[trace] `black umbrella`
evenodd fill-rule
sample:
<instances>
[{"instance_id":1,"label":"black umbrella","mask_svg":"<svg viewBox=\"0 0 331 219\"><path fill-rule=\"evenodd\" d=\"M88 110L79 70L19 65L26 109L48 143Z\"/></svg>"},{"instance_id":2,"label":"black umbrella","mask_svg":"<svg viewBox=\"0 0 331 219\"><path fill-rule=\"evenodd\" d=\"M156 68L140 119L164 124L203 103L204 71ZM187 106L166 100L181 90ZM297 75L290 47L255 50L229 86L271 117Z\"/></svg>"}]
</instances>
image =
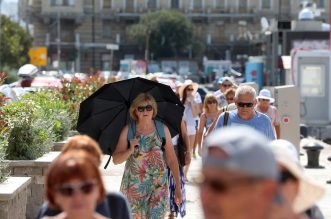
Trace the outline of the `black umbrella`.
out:
<instances>
[{"instance_id":1,"label":"black umbrella","mask_svg":"<svg viewBox=\"0 0 331 219\"><path fill-rule=\"evenodd\" d=\"M103 153L111 155L114 151L122 128L130 121L129 108L131 103L137 95L143 92L149 92L156 100L158 109L157 118L166 124L168 127L172 136L176 135L179 132L181 120L183 115L184 107L176 95L169 86L156 82L138 77L136 78L130 79L107 84L103 86L80 104L80 108L77 129L82 134L87 134L99 143Z\"/></svg>"}]
</instances>

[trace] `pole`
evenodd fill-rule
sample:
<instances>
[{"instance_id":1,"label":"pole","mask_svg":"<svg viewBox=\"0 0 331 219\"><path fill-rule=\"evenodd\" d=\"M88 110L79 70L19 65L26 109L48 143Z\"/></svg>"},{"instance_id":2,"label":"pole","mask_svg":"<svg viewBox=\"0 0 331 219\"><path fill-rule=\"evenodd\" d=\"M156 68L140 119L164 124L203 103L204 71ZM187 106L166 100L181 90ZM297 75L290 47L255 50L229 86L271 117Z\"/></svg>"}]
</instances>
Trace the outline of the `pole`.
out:
<instances>
[{"instance_id":1,"label":"pole","mask_svg":"<svg viewBox=\"0 0 331 219\"><path fill-rule=\"evenodd\" d=\"M96 43L95 42L95 0L93 0L92 3L93 4L92 7L92 44ZM92 47L92 65L94 72L95 70L95 49L93 45Z\"/></svg>"},{"instance_id":2,"label":"pole","mask_svg":"<svg viewBox=\"0 0 331 219\"><path fill-rule=\"evenodd\" d=\"M110 72L112 72L113 66L113 49L110 49L110 67L109 65L110 69Z\"/></svg>"},{"instance_id":3,"label":"pole","mask_svg":"<svg viewBox=\"0 0 331 219\"><path fill-rule=\"evenodd\" d=\"M58 11L57 16L57 57L58 65L58 69L60 69L61 53L61 49L60 45L61 41L61 27L60 18L60 14Z\"/></svg>"}]
</instances>

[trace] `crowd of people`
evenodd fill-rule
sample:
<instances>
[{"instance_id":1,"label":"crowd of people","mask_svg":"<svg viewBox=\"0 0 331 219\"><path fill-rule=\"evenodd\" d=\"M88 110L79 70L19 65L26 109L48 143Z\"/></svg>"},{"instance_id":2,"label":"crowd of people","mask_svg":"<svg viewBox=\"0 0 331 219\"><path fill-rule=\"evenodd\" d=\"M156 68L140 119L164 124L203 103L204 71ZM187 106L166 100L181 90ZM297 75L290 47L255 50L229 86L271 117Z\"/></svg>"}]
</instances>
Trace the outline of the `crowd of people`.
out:
<instances>
[{"instance_id":1,"label":"crowd of people","mask_svg":"<svg viewBox=\"0 0 331 219\"><path fill-rule=\"evenodd\" d=\"M255 89L248 85L236 85L231 77L224 77L219 80L219 88L216 92L207 94L203 101L197 90L199 85L189 80L183 83L177 82L175 91L184 107L183 117L178 119L181 123L180 132L172 138L168 126L155 119L158 110L156 101L150 93L141 93L131 103L129 111L132 121L123 128L112 157L114 164L126 162L119 193L106 193L99 169L102 153L97 143L88 136L80 135L70 138L64 147L61 154L51 165L46 176L46 202L41 209L38 218L60 218L75 219L110 218L159 219L180 217L184 218L187 212L185 184L191 181L199 184L202 209L206 219L222 218L227 219L322 219L323 216L315 203L324 195L324 189L307 178L299 162L297 149L293 144L285 140L280 139L281 135L279 116L269 90L263 89L257 94ZM188 177L191 160L202 156L202 167L200 176L193 180ZM180 150L184 151L184 164L179 156Z\"/></svg>"}]
</instances>

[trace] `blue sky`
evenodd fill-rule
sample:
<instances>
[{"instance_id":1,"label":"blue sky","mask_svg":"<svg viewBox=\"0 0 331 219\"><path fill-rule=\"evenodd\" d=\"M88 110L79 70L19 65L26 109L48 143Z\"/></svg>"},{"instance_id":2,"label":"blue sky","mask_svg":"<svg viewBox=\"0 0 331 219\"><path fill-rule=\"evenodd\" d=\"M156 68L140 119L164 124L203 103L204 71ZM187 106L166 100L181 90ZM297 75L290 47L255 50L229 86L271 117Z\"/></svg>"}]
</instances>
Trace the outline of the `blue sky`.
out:
<instances>
[{"instance_id":1,"label":"blue sky","mask_svg":"<svg viewBox=\"0 0 331 219\"><path fill-rule=\"evenodd\" d=\"M1 13L14 18L15 20L18 19L18 8L17 6L18 0L2 0L1 9Z\"/></svg>"}]
</instances>

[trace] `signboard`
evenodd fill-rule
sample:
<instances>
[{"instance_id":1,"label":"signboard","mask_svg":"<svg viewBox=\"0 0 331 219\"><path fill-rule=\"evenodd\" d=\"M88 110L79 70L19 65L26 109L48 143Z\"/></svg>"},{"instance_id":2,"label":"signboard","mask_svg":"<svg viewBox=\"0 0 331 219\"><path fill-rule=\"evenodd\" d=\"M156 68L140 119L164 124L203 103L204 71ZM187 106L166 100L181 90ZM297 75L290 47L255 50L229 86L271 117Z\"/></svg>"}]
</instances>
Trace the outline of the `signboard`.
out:
<instances>
[{"instance_id":1,"label":"signboard","mask_svg":"<svg viewBox=\"0 0 331 219\"><path fill-rule=\"evenodd\" d=\"M28 54L30 59L30 63L36 66L47 66L47 47L32 47L31 49L30 47Z\"/></svg>"}]
</instances>

